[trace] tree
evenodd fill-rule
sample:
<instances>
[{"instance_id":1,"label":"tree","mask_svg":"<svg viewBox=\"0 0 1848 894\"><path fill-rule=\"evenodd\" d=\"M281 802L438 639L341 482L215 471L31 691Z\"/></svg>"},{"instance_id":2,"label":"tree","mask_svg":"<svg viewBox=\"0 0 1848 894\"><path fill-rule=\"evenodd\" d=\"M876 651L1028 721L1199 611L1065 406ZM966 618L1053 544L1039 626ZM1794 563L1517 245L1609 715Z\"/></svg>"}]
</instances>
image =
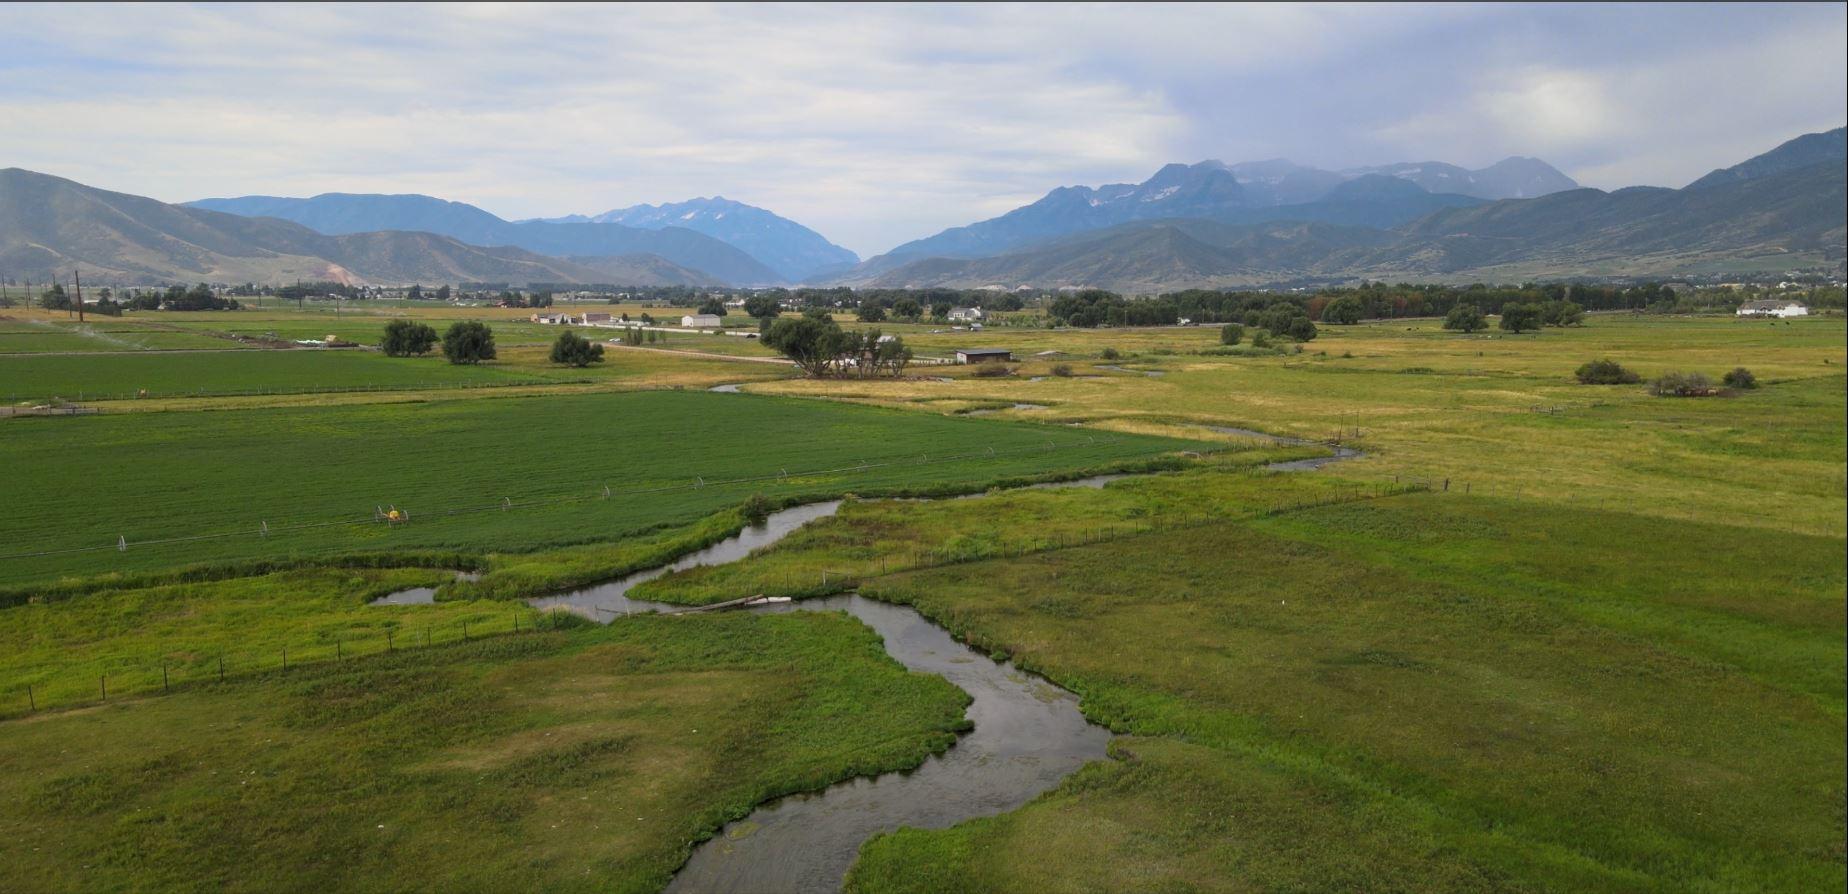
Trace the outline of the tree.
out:
<instances>
[{"instance_id":1,"label":"tree","mask_svg":"<svg viewBox=\"0 0 1848 894\"><path fill-rule=\"evenodd\" d=\"M1544 305L1531 303L1505 305L1502 309L1498 328L1514 333L1541 329L1544 316Z\"/></svg>"},{"instance_id":2,"label":"tree","mask_svg":"<svg viewBox=\"0 0 1848 894\"><path fill-rule=\"evenodd\" d=\"M440 286L436 291L436 300L445 302L449 301L451 297L451 289L449 285L445 284Z\"/></svg>"},{"instance_id":3,"label":"tree","mask_svg":"<svg viewBox=\"0 0 1848 894\"><path fill-rule=\"evenodd\" d=\"M754 294L746 299L743 306L747 315L759 319L777 318L781 311L781 305L777 298L771 295L763 294Z\"/></svg>"},{"instance_id":4,"label":"tree","mask_svg":"<svg viewBox=\"0 0 1848 894\"><path fill-rule=\"evenodd\" d=\"M952 303L945 301L932 302L931 311L933 318L941 320L946 318L953 307Z\"/></svg>"},{"instance_id":5,"label":"tree","mask_svg":"<svg viewBox=\"0 0 1848 894\"><path fill-rule=\"evenodd\" d=\"M1486 319L1481 311L1473 304L1458 304L1449 311L1443 324L1443 329L1471 333L1486 328L1487 324Z\"/></svg>"},{"instance_id":6,"label":"tree","mask_svg":"<svg viewBox=\"0 0 1848 894\"><path fill-rule=\"evenodd\" d=\"M50 288L41 293L40 303L43 308L50 310L69 310L72 306L71 300L61 284L54 283Z\"/></svg>"},{"instance_id":7,"label":"tree","mask_svg":"<svg viewBox=\"0 0 1848 894\"><path fill-rule=\"evenodd\" d=\"M1351 296L1343 296L1328 303L1322 310L1321 318L1324 322L1341 325L1349 325L1358 323L1365 313L1365 307L1359 299Z\"/></svg>"},{"instance_id":8,"label":"tree","mask_svg":"<svg viewBox=\"0 0 1848 894\"><path fill-rule=\"evenodd\" d=\"M713 315L721 317L727 316L727 310L723 302L718 297L712 297L705 300L697 309L697 314L708 315Z\"/></svg>"},{"instance_id":9,"label":"tree","mask_svg":"<svg viewBox=\"0 0 1848 894\"><path fill-rule=\"evenodd\" d=\"M414 300L421 300L423 296L420 284L413 284L408 290L406 295L407 299Z\"/></svg>"},{"instance_id":10,"label":"tree","mask_svg":"<svg viewBox=\"0 0 1848 894\"><path fill-rule=\"evenodd\" d=\"M916 320L922 316L922 308L918 301L909 298L902 298L893 303L892 314L901 319Z\"/></svg>"},{"instance_id":11,"label":"tree","mask_svg":"<svg viewBox=\"0 0 1848 894\"><path fill-rule=\"evenodd\" d=\"M870 323L882 322L885 318L885 311L882 305L868 301L863 303L858 310L858 317L861 322Z\"/></svg>"},{"instance_id":12,"label":"tree","mask_svg":"<svg viewBox=\"0 0 1848 894\"><path fill-rule=\"evenodd\" d=\"M450 326L443 336L442 345L443 354L452 364L471 365L482 361L495 359L496 353L494 340L490 327L478 321L458 321Z\"/></svg>"},{"instance_id":13,"label":"tree","mask_svg":"<svg viewBox=\"0 0 1848 894\"><path fill-rule=\"evenodd\" d=\"M1582 324L1584 316L1583 308L1574 302L1562 301L1548 302L1544 307L1543 319L1546 325L1558 327L1563 327Z\"/></svg>"},{"instance_id":14,"label":"tree","mask_svg":"<svg viewBox=\"0 0 1848 894\"><path fill-rule=\"evenodd\" d=\"M1292 319L1283 334L1298 342L1306 342L1317 338L1318 331L1314 323L1306 316L1300 316Z\"/></svg>"},{"instance_id":15,"label":"tree","mask_svg":"<svg viewBox=\"0 0 1848 894\"><path fill-rule=\"evenodd\" d=\"M1634 384L1640 381L1640 376L1626 369L1613 360L1602 359L1585 363L1576 370L1575 377L1582 384Z\"/></svg>"},{"instance_id":16,"label":"tree","mask_svg":"<svg viewBox=\"0 0 1848 894\"><path fill-rule=\"evenodd\" d=\"M1222 344L1230 346L1239 344L1244 336L1244 327L1237 323L1229 323L1222 327L1220 336Z\"/></svg>"},{"instance_id":17,"label":"tree","mask_svg":"<svg viewBox=\"0 0 1848 894\"><path fill-rule=\"evenodd\" d=\"M387 356L404 357L426 354L438 339L434 329L426 324L404 319L395 319L387 323L381 343L382 350Z\"/></svg>"},{"instance_id":18,"label":"tree","mask_svg":"<svg viewBox=\"0 0 1848 894\"><path fill-rule=\"evenodd\" d=\"M1723 383L1726 387L1742 390L1750 390L1758 388L1755 375L1745 368L1737 367L1723 376Z\"/></svg>"},{"instance_id":19,"label":"tree","mask_svg":"<svg viewBox=\"0 0 1848 894\"><path fill-rule=\"evenodd\" d=\"M602 344L594 343L568 329L563 331L553 345L550 355L551 362L581 368L603 361L604 348Z\"/></svg>"},{"instance_id":20,"label":"tree","mask_svg":"<svg viewBox=\"0 0 1848 894\"><path fill-rule=\"evenodd\" d=\"M840 333L838 325L824 315L819 317L806 313L802 316L778 318L763 335L762 342L791 360L806 374L817 377L825 375L834 353L834 340Z\"/></svg>"}]
</instances>

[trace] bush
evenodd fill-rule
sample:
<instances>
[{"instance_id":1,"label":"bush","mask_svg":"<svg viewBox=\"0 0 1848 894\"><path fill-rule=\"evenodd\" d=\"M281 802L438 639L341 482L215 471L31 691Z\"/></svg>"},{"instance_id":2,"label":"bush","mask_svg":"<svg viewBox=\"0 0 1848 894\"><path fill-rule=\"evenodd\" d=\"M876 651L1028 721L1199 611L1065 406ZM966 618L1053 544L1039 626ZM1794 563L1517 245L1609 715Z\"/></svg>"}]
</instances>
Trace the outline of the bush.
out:
<instances>
[{"instance_id":1,"label":"bush","mask_svg":"<svg viewBox=\"0 0 1848 894\"><path fill-rule=\"evenodd\" d=\"M1688 373L1672 372L1663 375L1650 384L1650 393L1657 396L1693 397L1713 395L1715 391L1711 380L1701 373Z\"/></svg>"},{"instance_id":2,"label":"bush","mask_svg":"<svg viewBox=\"0 0 1848 894\"><path fill-rule=\"evenodd\" d=\"M1101 359L1110 360L1114 361L1120 359L1121 355L1114 347L1105 347L1100 354Z\"/></svg>"},{"instance_id":3,"label":"bush","mask_svg":"<svg viewBox=\"0 0 1848 894\"><path fill-rule=\"evenodd\" d=\"M459 321L449 327L442 340L442 351L451 364L475 364L482 361L496 359L496 350L491 328L478 321Z\"/></svg>"},{"instance_id":4,"label":"bush","mask_svg":"<svg viewBox=\"0 0 1848 894\"><path fill-rule=\"evenodd\" d=\"M1486 319L1482 313L1475 305L1467 304L1459 304L1451 309L1447 315L1443 324L1443 329L1471 333L1486 328L1487 324Z\"/></svg>"},{"instance_id":5,"label":"bush","mask_svg":"<svg viewBox=\"0 0 1848 894\"><path fill-rule=\"evenodd\" d=\"M594 363L602 362L604 351L603 344L594 343L567 329L559 337L555 342L550 353L550 362L582 368Z\"/></svg>"},{"instance_id":6,"label":"bush","mask_svg":"<svg viewBox=\"0 0 1848 894\"><path fill-rule=\"evenodd\" d=\"M1723 384L1729 388L1744 390L1751 390L1758 387L1755 375L1745 368L1739 366L1723 376Z\"/></svg>"},{"instance_id":7,"label":"bush","mask_svg":"<svg viewBox=\"0 0 1848 894\"><path fill-rule=\"evenodd\" d=\"M438 339L434 329L426 324L404 319L395 319L386 325L381 345L384 354L388 356L403 357L422 355L429 352Z\"/></svg>"},{"instance_id":8,"label":"bush","mask_svg":"<svg viewBox=\"0 0 1848 894\"><path fill-rule=\"evenodd\" d=\"M1318 331L1314 323L1306 316L1292 318L1283 334L1298 342L1306 342L1316 338Z\"/></svg>"},{"instance_id":9,"label":"bush","mask_svg":"<svg viewBox=\"0 0 1848 894\"><path fill-rule=\"evenodd\" d=\"M1073 373L1072 367L1066 364L1055 364L1050 369L1050 375L1057 377L1071 377Z\"/></svg>"},{"instance_id":10,"label":"bush","mask_svg":"<svg viewBox=\"0 0 1848 894\"><path fill-rule=\"evenodd\" d=\"M741 509L742 514L748 523L753 526L760 526L764 524L773 509L770 500L760 493L748 497Z\"/></svg>"},{"instance_id":11,"label":"bush","mask_svg":"<svg viewBox=\"0 0 1848 894\"><path fill-rule=\"evenodd\" d=\"M1251 346L1258 348L1266 348L1270 347L1270 337L1268 332L1264 330L1259 330L1252 335Z\"/></svg>"},{"instance_id":12,"label":"bush","mask_svg":"<svg viewBox=\"0 0 1848 894\"><path fill-rule=\"evenodd\" d=\"M1584 363L1576 370L1575 375L1579 383L1604 385L1617 384L1634 384L1640 381L1640 376L1626 369L1616 362L1607 358Z\"/></svg>"},{"instance_id":13,"label":"bush","mask_svg":"<svg viewBox=\"0 0 1848 894\"><path fill-rule=\"evenodd\" d=\"M1240 343L1244 335L1244 327L1237 323L1229 323L1222 327L1220 336L1222 345L1234 346Z\"/></svg>"}]
</instances>

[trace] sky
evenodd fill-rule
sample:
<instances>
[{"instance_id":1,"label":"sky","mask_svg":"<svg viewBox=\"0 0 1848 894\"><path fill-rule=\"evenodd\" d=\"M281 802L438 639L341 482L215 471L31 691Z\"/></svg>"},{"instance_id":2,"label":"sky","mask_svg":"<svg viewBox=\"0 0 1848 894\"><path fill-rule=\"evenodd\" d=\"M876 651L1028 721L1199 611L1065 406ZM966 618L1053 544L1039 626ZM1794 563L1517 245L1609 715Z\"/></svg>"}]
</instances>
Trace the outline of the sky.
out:
<instances>
[{"instance_id":1,"label":"sky","mask_svg":"<svg viewBox=\"0 0 1848 894\"><path fill-rule=\"evenodd\" d=\"M1280 158L1332 168L1435 159L1477 168L1511 155L1539 156L1587 186L1680 185L1802 134L1841 126L1848 113L1848 5L1778 5L668 5L0 5L0 162L167 201L250 194L423 193L478 205L507 219L556 216L720 194L802 222L863 256L1031 202L1055 186L1143 181L1165 162Z\"/></svg>"}]
</instances>

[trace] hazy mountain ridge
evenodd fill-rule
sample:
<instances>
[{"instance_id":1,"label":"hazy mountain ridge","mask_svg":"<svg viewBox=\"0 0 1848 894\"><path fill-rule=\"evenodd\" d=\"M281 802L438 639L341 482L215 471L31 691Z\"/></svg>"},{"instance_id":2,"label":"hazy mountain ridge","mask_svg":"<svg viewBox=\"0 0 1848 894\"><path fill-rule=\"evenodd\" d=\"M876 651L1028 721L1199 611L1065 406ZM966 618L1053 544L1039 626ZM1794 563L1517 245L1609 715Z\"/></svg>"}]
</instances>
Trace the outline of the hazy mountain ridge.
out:
<instances>
[{"instance_id":1,"label":"hazy mountain ridge","mask_svg":"<svg viewBox=\"0 0 1848 894\"><path fill-rule=\"evenodd\" d=\"M573 215L558 222L612 223L647 229L681 227L703 233L746 252L789 281L798 281L819 271L858 263L858 254L831 242L812 229L767 210L719 196L658 205L641 204L589 217Z\"/></svg>"},{"instance_id":2,"label":"hazy mountain ridge","mask_svg":"<svg viewBox=\"0 0 1848 894\"><path fill-rule=\"evenodd\" d=\"M1440 208L1512 197L1534 196L1577 187L1576 182L1538 159L1513 157L1476 172L1441 162L1391 165L1334 172L1301 165L1282 159L1228 165L1214 159L1190 165L1168 164L1144 183L1059 187L1037 201L997 217L908 242L835 278L845 281L867 281L919 257L976 258L1004 253L1066 234L1106 228L1134 220L1200 218L1232 224L1286 220L1389 228ZM1388 177L1402 182L1408 189L1385 188L1376 182ZM1374 184L1370 188L1350 193L1345 189L1357 180Z\"/></svg>"},{"instance_id":3,"label":"hazy mountain ridge","mask_svg":"<svg viewBox=\"0 0 1848 894\"><path fill-rule=\"evenodd\" d=\"M1844 155L1837 140L1832 157L1807 166L1679 190L1645 187L1618 190L1572 189L1543 196L1441 208L1388 230L1327 223L1247 223L1197 219L1134 223L1056 237L987 258L914 260L879 272L867 281L880 287L1090 286L1142 292L1197 286L1249 286L1308 279L1530 275L1576 275L1590 272L1649 271L1662 276L1711 264L1841 265L1848 252L1848 228L1844 221ZM1387 178L1358 178L1345 184L1347 201L1411 194ZM1280 178L1291 174L1273 165L1268 174Z\"/></svg>"},{"instance_id":4,"label":"hazy mountain ridge","mask_svg":"<svg viewBox=\"0 0 1848 894\"><path fill-rule=\"evenodd\" d=\"M198 200L186 204L190 207L290 221L328 235L393 230L428 232L483 246L512 246L559 258L574 256L608 257L653 254L718 281L739 285L772 284L783 281L780 275L745 252L711 236L681 227L641 228L606 222L547 223L543 222L512 223L472 205L421 195L389 195L329 193L307 198L260 196Z\"/></svg>"},{"instance_id":5,"label":"hazy mountain ridge","mask_svg":"<svg viewBox=\"0 0 1848 894\"><path fill-rule=\"evenodd\" d=\"M513 246L478 246L429 232L397 231L325 235L296 223L270 217L247 217L94 188L59 177L13 168L0 171L0 266L8 276L43 280L67 277L74 268L100 282L139 284L204 281L280 284L301 280L390 283L482 281L527 282L610 282L609 273L561 258L547 257Z\"/></svg>"}]
</instances>

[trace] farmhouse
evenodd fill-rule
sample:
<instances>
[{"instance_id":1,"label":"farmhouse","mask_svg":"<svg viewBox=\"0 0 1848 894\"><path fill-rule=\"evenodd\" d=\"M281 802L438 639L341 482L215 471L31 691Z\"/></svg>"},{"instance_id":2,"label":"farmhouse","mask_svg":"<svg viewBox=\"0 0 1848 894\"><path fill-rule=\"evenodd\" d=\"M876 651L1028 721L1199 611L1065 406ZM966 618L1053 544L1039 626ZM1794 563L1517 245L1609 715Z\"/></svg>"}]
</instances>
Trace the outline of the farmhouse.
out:
<instances>
[{"instance_id":1,"label":"farmhouse","mask_svg":"<svg viewBox=\"0 0 1848 894\"><path fill-rule=\"evenodd\" d=\"M1809 315L1807 305L1795 301L1778 299L1746 301L1736 312L1737 316L1746 317L1773 317L1784 318Z\"/></svg>"},{"instance_id":2,"label":"farmhouse","mask_svg":"<svg viewBox=\"0 0 1848 894\"><path fill-rule=\"evenodd\" d=\"M957 364L970 364L990 362L1007 362L1012 360L1011 351L1006 349L961 349L954 352Z\"/></svg>"},{"instance_id":3,"label":"farmhouse","mask_svg":"<svg viewBox=\"0 0 1848 894\"><path fill-rule=\"evenodd\" d=\"M681 327L686 328L719 328L722 324L722 318L713 314L694 314L692 315L684 315L681 319Z\"/></svg>"},{"instance_id":4,"label":"farmhouse","mask_svg":"<svg viewBox=\"0 0 1848 894\"><path fill-rule=\"evenodd\" d=\"M972 307L954 307L947 313L947 319L952 322L978 322L984 319L984 313L980 308Z\"/></svg>"}]
</instances>

